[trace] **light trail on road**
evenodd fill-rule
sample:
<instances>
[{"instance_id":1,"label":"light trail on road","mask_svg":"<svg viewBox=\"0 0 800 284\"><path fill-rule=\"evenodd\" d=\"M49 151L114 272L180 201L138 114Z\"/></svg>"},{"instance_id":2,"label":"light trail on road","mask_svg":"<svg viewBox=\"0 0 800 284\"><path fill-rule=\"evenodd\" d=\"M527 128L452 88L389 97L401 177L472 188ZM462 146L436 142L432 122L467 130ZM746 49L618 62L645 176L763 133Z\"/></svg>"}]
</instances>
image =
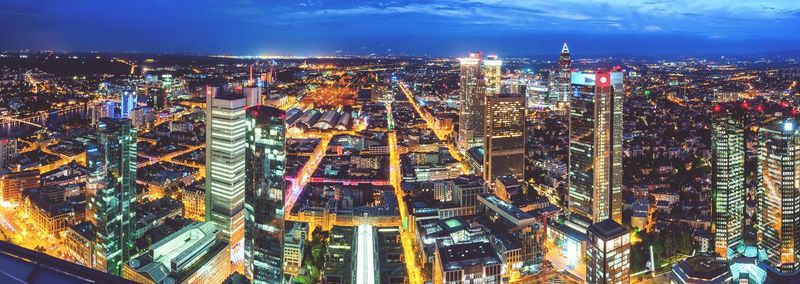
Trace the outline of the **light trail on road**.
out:
<instances>
[{"instance_id":1,"label":"light trail on road","mask_svg":"<svg viewBox=\"0 0 800 284\"><path fill-rule=\"evenodd\" d=\"M455 147L455 146L448 142L447 137L452 132L441 129L435 128L435 123L432 118L424 114L414 98L409 88L401 80L398 85L420 117L422 117L428 126L428 128L432 130L439 140L443 141L443 142L448 149L453 158L461 163L462 171L463 174L467 174L471 172L469 166L463 158L461 154Z\"/></svg>"}]
</instances>

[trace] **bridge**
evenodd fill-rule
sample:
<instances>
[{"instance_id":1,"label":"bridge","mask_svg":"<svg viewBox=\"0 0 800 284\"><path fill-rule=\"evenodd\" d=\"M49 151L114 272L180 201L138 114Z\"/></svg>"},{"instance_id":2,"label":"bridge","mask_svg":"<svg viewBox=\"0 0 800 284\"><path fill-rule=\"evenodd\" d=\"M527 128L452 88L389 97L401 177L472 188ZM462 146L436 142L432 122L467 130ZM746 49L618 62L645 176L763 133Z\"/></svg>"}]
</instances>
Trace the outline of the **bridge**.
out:
<instances>
[{"instance_id":1,"label":"bridge","mask_svg":"<svg viewBox=\"0 0 800 284\"><path fill-rule=\"evenodd\" d=\"M57 115L65 113L72 111L79 110L84 107L88 105L87 103L81 103L69 106L62 109L57 110L48 112L44 111L38 112L37 113L22 117L14 117L10 115L4 115L0 121L0 126L4 126L9 124L18 123L26 124L40 128L45 128L44 124L39 124L35 122L41 121L46 122L48 118L52 115Z\"/></svg>"},{"instance_id":2,"label":"bridge","mask_svg":"<svg viewBox=\"0 0 800 284\"><path fill-rule=\"evenodd\" d=\"M4 124L12 122L17 122L26 124L41 128L45 128L43 127L45 126L28 121L22 119L14 118L9 116L2 118L4 119L2 123Z\"/></svg>"}]
</instances>

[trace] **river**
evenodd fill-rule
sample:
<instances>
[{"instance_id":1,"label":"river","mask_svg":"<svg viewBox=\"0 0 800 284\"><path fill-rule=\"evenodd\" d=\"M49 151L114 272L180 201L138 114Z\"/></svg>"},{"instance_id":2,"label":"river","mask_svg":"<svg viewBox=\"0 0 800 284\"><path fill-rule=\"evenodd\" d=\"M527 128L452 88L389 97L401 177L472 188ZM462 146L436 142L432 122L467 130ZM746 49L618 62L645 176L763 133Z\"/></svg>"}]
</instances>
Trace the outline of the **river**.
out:
<instances>
[{"instance_id":1,"label":"river","mask_svg":"<svg viewBox=\"0 0 800 284\"><path fill-rule=\"evenodd\" d=\"M65 121L78 117L89 119L92 117L88 107L85 105L68 111L55 111L27 120L33 123L46 126L51 129L56 129L61 127ZM32 134L40 128L33 125L17 121L11 121L3 120L0 124L0 138L16 138L25 137Z\"/></svg>"}]
</instances>

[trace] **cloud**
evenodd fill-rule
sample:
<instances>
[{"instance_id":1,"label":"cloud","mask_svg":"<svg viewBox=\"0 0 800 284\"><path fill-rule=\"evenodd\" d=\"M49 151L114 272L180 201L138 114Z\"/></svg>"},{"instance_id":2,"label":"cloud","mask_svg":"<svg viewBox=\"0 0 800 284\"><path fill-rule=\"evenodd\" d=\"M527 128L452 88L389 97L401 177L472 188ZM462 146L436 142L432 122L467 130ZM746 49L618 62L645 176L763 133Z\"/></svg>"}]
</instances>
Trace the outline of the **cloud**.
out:
<instances>
[{"instance_id":1,"label":"cloud","mask_svg":"<svg viewBox=\"0 0 800 284\"><path fill-rule=\"evenodd\" d=\"M555 0L541 1L519 0L446 0L434 1L412 0L372 1L332 1L319 0L297 2L293 4L275 5L272 13L266 13L264 18L272 19L279 18L285 23L318 23L328 21L334 23L338 20L349 17L370 16L380 17L371 20L383 20L382 16L392 16L403 17L405 23L440 23L451 26L464 25L495 26L500 29L543 31L622 32L627 27L642 27L637 30L643 33L662 32L667 25L671 32L694 33L707 27L714 28L707 33L745 32L749 30L752 34L759 34L757 29L765 23L800 19L800 1L769 0L755 1L727 0L664 0ZM625 32L637 32L635 28ZM273 11L287 11L277 14ZM430 27L434 30L439 27Z\"/></svg>"},{"instance_id":2,"label":"cloud","mask_svg":"<svg viewBox=\"0 0 800 284\"><path fill-rule=\"evenodd\" d=\"M41 19L45 18L44 16L36 14L19 12L6 10L0 10L0 14L4 14L8 15L33 18Z\"/></svg>"},{"instance_id":3,"label":"cloud","mask_svg":"<svg viewBox=\"0 0 800 284\"><path fill-rule=\"evenodd\" d=\"M651 25L649 25L644 27L644 30L650 32L659 32L664 30L659 26Z\"/></svg>"}]
</instances>

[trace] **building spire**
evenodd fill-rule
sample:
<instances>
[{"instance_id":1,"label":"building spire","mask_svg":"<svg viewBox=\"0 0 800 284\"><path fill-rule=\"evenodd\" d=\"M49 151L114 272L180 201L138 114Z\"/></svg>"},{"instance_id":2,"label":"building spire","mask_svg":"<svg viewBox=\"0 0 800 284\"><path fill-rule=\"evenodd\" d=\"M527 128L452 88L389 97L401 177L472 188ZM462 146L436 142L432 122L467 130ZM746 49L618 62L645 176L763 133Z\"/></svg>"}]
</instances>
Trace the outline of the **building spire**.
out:
<instances>
[{"instance_id":1,"label":"building spire","mask_svg":"<svg viewBox=\"0 0 800 284\"><path fill-rule=\"evenodd\" d=\"M567 44L566 41L563 45L561 53L569 53L569 49Z\"/></svg>"}]
</instances>

